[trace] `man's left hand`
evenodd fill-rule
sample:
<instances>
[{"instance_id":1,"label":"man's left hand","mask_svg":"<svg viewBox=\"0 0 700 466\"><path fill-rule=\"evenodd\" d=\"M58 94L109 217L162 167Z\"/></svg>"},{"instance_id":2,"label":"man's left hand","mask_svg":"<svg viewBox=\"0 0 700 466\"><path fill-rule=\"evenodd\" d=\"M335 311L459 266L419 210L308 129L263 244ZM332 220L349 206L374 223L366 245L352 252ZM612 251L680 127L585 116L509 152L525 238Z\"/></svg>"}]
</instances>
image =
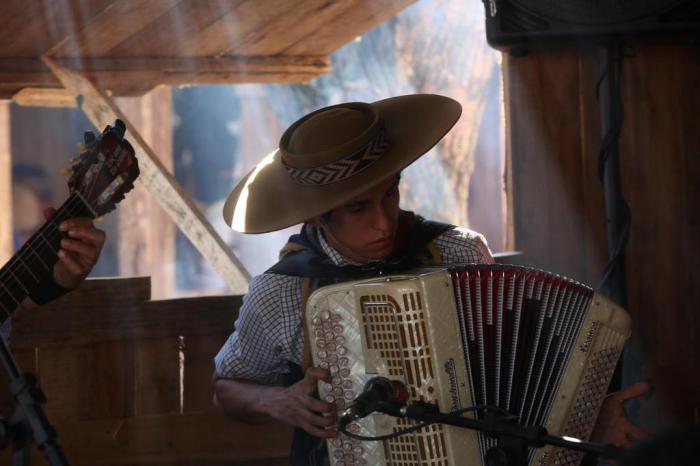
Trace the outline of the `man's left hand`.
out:
<instances>
[{"instance_id":1,"label":"man's left hand","mask_svg":"<svg viewBox=\"0 0 700 466\"><path fill-rule=\"evenodd\" d=\"M600 443L613 444L620 447L629 448L640 441L646 439L650 434L632 423L627 416L624 407L625 401L642 395L649 391L650 387L648 382L639 382L607 396L602 406L595 426L591 436L591 441Z\"/></svg>"},{"instance_id":2,"label":"man's left hand","mask_svg":"<svg viewBox=\"0 0 700 466\"><path fill-rule=\"evenodd\" d=\"M72 289L78 286L90 272L97 261L105 241L105 232L95 227L91 218L73 218L63 221L59 226L59 230L66 233L67 237L61 240L58 256L59 260L54 266L53 275L57 284L65 288ZM44 215L48 220L56 213L50 208L45 210Z\"/></svg>"}]
</instances>

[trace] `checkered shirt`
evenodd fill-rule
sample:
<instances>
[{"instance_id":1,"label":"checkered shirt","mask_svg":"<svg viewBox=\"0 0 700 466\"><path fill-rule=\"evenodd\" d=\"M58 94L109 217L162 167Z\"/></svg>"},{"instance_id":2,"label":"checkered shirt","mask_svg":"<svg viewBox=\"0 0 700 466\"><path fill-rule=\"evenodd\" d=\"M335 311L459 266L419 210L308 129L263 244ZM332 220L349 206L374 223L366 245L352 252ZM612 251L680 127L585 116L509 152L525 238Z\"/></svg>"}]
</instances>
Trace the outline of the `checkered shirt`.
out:
<instances>
[{"instance_id":1,"label":"checkered shirt","mask_svg":"<svg viewBox=\"0 0 700 466\"><path fill-rule=\"evenodd\" d=\"M288 372L288 362L303 364L304 338L301 317L301 287L303 278L271 273L265 273L252 278L248 293L244 298L234 330L215 357L215 366L218 377L244 379L262 384L273 384L280 374ZM482 234L463 228L456 228L445 231L432 241L441 252L444 264L463 262L468 263L493 263L493 258ZM316 229L318 240L325 253L335 265L341 266L355 263L343 256L328 244L320 231Z\"/></svg>"}]
</instances>

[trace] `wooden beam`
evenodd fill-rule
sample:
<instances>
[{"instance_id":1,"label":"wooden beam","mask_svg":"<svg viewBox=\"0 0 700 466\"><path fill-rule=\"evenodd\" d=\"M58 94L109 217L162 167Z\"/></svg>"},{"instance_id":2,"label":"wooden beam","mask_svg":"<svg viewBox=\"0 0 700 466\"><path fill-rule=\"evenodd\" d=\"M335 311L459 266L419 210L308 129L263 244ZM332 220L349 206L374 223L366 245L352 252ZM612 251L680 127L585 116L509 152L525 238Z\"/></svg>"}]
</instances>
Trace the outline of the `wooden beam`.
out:
<instances>
[{"instance_id":1,"label":"wooden beam","mask_svg":"<svg viewBox=\"0 0 700 466\"><path fill-rule=\"evenodd\" d=\"M175 85L193 83L210 84L252 82L304 82L331 70L329 56L249 56L222 55L214 57L156 57L112 58L64 57L56 58L56 62L61 66L81 73L103 88L111 88L124 83L139 83L148 82L154 85L161 84Z\"/></svg>"},{"instance_id":2,"label":"wooden beam","mask_svg":"<svg viewBox=\"0 0 700 466\"><path fill-rule=\"evenodd\" d=\"M109 91L113 96L138 95L158 85L249 83L300 83L307 82L331 70L330 58L326 56L245 56L224 55L215 57L150 57L120 58L58 57L53 59L58 66L82 74L102 89ZM62 88L62 84L51 71L40 60L33 58L0 58L0 81L3 89L9 89L13 95L23 88Z\"/></svg>"},{"instance_id":3,"label":"wooden beam","mask_svg":"<svg viewBox=\"0 0 700 466\"><path fill-rule=\"evenodd\" d=\"M18 105L32 107L61 107L72 108L77 107L75 97L63 88L38 88L28 87L20 90L12 96L12 100Z\"/></svg>"},{"instance_id":4,"label":"wooden beam","mask_svg":"<svg viewBox=\"0 0 700 466\"><path fill-rule=\"evenodd\" d=\"M12 194L12 171L10 113L10 106L8 102L0 102L0 265L4 264L8 260L12 257L14 249L13 244L13 239Z\"/></svg>"},{"instance_id":5,"label":"wooden beam","mask_svg":"<svg viewBox=\"0 0 700 466\"><path fill-rule=\"evenodd\" d=\"M96 127L101 129L118 118L126 124L130 141L136 150L141 173L137 182L146 187L205 258L231 288L235 293L245 293L250 276L241 263L199 210L190 197L161 163L157 156L116 104L113 99L82 75L61 66L51 57L45 56L43 60L65 87L71 93L82 102L81 108Z\"/></svg>"}]
</instances>

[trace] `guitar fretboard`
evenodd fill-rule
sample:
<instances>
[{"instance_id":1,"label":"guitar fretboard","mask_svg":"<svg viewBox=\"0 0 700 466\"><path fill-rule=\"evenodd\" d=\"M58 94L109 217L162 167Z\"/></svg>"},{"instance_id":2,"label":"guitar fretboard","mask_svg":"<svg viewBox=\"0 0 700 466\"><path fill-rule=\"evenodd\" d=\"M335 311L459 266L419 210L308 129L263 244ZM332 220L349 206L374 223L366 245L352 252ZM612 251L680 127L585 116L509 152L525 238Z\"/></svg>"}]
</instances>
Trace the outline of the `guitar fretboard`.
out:
<instances>
[{"instance_id":1,"label":"guitar fretboard","mask_svg":"<svg viewBox=\"0 0 700 466\"><path fill-rule=\"evenodd\" d=\"M37 290L38 284L53 273L53 267L58 260L57 254L60 248L60 240L65 234L58 229L59 224L65 220L77 217L86 217L95 218L91 210L77 193L73 193L56 212L54 216L41 227L0 270L0 322L4 322L20 304L27 297Z\"/></svg>"}]
</instances>

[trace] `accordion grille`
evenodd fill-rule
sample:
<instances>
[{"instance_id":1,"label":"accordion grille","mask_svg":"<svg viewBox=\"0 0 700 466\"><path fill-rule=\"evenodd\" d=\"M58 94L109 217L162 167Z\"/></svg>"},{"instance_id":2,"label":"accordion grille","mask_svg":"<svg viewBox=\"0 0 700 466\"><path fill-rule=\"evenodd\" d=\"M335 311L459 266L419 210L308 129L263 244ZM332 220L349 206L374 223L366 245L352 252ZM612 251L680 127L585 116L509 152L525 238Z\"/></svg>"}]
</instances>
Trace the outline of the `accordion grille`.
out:
<instances>
[{"instance_id":1,"label":"accordion grille","mask_svg":"<svg viewBox=\"0 0 700 466\"><path fill-rule=\"evenodd\" d=\"M402 293L401 306L388 295L368 295L360 298L361 319L367 349L375 351L386 366L386 373L391 378L404 380L408 389L412 400L436 403L434 382L436 377L427 328L425 312L420 292ZM448 455L445 444L444 428L440 425L433 425L409 436L401 436L387 440L385 451L387 463L398 466L449 466ZM396 420L393 431L403 430L415 424L410 421L402 418Z\"/></svg>"}]
</instances>

